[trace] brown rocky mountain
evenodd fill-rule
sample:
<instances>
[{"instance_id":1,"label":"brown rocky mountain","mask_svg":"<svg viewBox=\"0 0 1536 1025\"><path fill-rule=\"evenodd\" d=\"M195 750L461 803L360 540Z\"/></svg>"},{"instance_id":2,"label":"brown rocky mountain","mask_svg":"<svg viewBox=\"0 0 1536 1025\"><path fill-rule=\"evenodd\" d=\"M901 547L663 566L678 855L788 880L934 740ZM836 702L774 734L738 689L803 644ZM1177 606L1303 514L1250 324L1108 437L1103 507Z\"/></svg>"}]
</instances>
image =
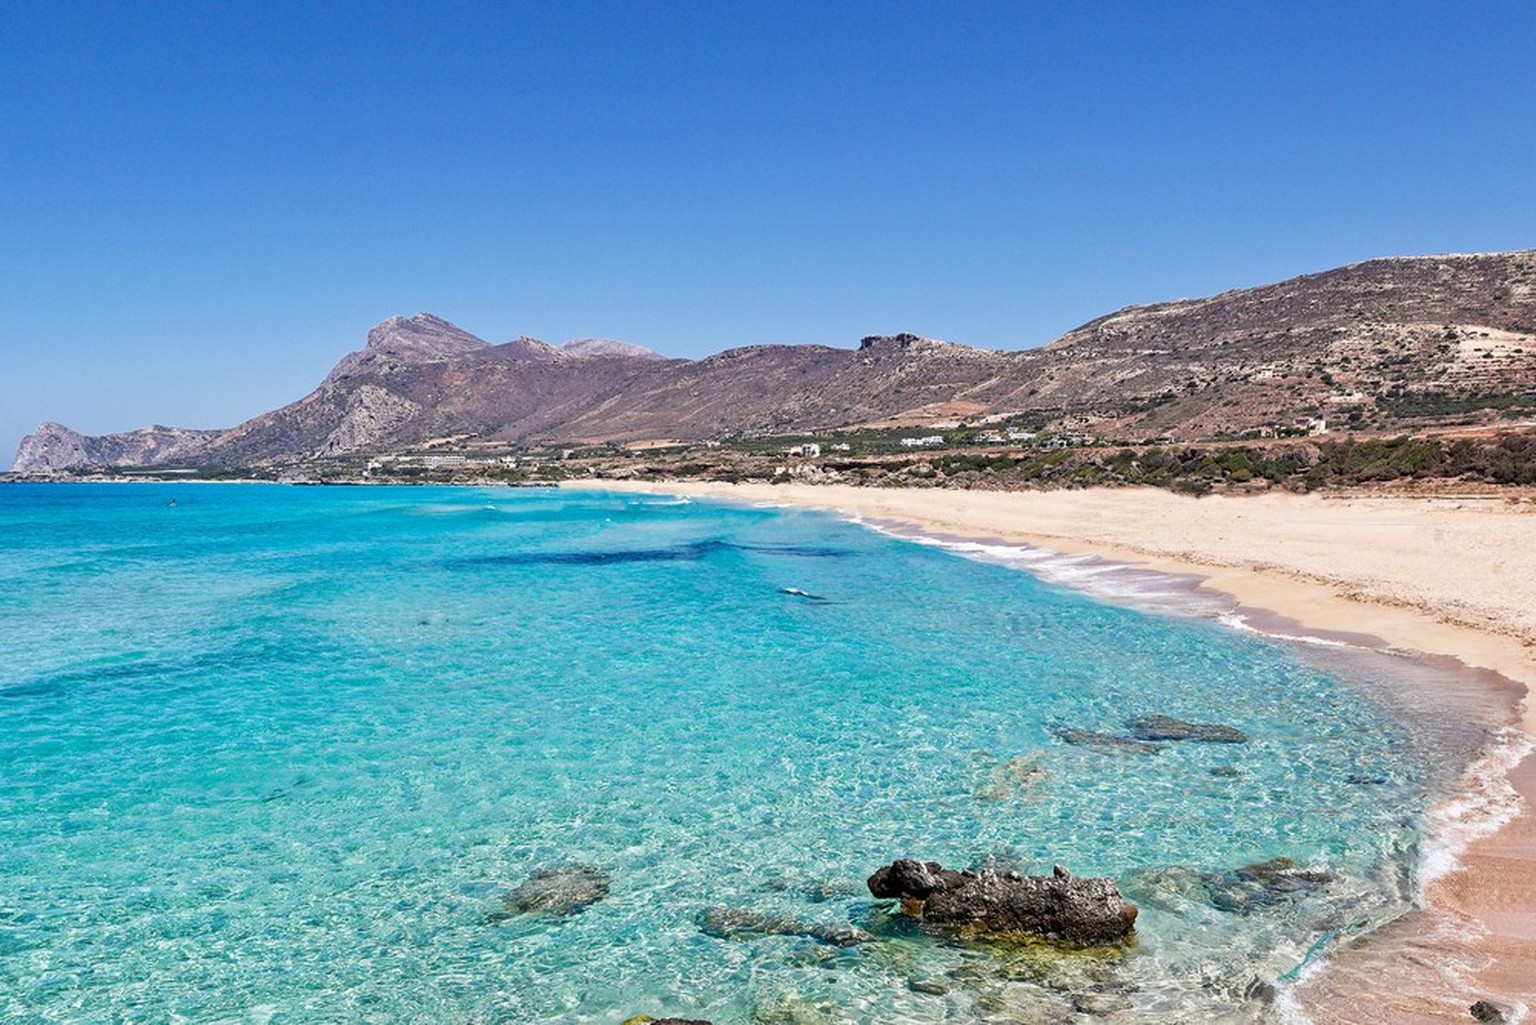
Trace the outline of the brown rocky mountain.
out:
<instances>
[{"instance_id":1,"label":"brown rocky mountain","mask_svg":"<svg viewBox=\"0 0 1536 1025\"><path fill-rule=\"evenodd\" d=\"M1536 250L1511 253L1381 259L1209 298L1131 307L1090 322L1038 350L992 352L906 334L865 338L856 350L817 346L751 346L696 360L668 359L624 343L582 338L557 347L527 337L494 346L434 316L395 317L372 329L364 349L345 355L314 393L224 432L159 428L88 438L51 423L24 439L13 468L22 473L91 466L256 467L405 450L446 438L512 447L532 443L710 439L879 425L924 425L1022 417L1101 437L1191 439L1323 420L1355 429L1393 430L1448 417L1487 417L1536 407Z\"/></svg>"}]
</instances>

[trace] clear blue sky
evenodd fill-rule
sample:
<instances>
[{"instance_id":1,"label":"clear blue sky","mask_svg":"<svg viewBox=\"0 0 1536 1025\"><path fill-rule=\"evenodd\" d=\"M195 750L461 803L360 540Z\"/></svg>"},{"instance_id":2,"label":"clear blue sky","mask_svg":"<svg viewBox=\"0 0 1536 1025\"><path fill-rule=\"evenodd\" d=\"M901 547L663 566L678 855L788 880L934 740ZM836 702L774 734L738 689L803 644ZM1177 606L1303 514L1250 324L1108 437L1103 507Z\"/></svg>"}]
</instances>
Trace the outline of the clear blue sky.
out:
<instances>
[{"instance_id":1,"label":"clear blue sky","mask_svg":"<svg viewBox=\"0 0 1536 1025\"><path fill-rule=\"evenodd\" d=\"M685 357L762 342L852 344L864 333L909 330L990 348L1029 348L1116 307L1257 284L1379 255L1536 247L1536 3L882 3L104 4L0 2L0 464L35 422L51 418L92 433L156 423L225 427L306 393L369 326L391 314L430 310L486 338L609 336Z\"/></svg>"}]
</instances>

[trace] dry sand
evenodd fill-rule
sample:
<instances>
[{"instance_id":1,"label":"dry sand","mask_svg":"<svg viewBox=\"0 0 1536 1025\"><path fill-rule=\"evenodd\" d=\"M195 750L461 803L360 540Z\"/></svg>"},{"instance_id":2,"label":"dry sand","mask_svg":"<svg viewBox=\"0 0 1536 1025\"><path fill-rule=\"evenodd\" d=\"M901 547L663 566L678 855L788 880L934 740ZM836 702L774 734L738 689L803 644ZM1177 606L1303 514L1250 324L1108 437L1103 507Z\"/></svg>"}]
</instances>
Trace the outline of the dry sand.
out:
<instances>
[{"instance_id":1,"label":"dry sand","mask_svg":"<svg viewBox=\"0 0 1536 1025\"><path fill-rule=\"evenodd\" d=\"M1153 489L1102 489L1017 493L803 485L593 482L591 486L791 505L908 524L926 532L1025 543L1065 553L1089 553L1147 569L1200 576L1205 587L1230 595L1246 608L1268 610L1318 632L1366 635L1392 649L1452 657L1531 687L1536 684L1536 505L1527 496L1482 494L1434 498L1276 494L1195 499ZM1339 952L1301 987L1301 1003L1317 1025L1344 1023L1472 1022L1467 1006L1479 997L1536 1013L1536 759L1533 754L1509 775L1521 796L1520 817L1461 853L1460 868L1427 886L1425 906L1388 927L1384 934ZM1519 718L1525 731L1536 735L1536 701L1527 701Z\"/></svg>"}]
</instances>

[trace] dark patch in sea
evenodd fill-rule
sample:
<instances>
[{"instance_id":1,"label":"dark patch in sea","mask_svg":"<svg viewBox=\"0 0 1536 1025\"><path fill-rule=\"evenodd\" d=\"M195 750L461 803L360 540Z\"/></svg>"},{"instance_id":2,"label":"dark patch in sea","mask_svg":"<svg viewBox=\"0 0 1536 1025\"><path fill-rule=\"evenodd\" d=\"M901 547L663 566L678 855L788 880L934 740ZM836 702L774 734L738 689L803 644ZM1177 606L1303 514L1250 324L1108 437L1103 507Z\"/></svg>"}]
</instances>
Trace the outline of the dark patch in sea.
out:
<instances>
[{"instance_id":1,"label":"dark patch in sea","mask_svg":"<svg viewBox=\"0 0 1536 1025\"><path fill-rule=\"evenodd\" d=\"M738 551L799 558L835 558L849 555L848 550L819 546L750 544L717 540L707 540L657 548L597 551L535 552L518 552L452 560L447 564L452 568L466 568L480 566L550 565L603 565L619 563L649 562L698 561L720 551Z\"/></svg>"},{"instance_id":2,"label":"dark patch in sea","mask_svg":"<svg viewBox=\"0 0 1536 1025\"><path fill-rule=\"evenodd\" d=\"M0 699L20 699L61 697L90 687L128 685L151 681L163 684L174 680L184 685L208 678L212 674L229 674L253 666L294 660L304 655L287 644L257 642L234 645L172 659L145 657L104 664L83 666L41 675L12 684L0 684Z\"/></svg>"}]
</instances>

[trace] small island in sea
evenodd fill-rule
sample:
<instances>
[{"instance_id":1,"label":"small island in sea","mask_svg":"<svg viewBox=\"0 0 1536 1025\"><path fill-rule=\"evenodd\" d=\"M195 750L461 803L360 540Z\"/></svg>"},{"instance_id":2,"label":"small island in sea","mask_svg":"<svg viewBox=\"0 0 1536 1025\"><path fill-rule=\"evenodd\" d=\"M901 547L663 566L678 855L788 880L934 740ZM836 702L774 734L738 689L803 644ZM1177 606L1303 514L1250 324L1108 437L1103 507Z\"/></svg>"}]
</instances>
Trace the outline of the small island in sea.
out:
<instances>
[{"instance_id":1,"label":"small island in sea","mask_svg":"<svg viewBox=\"0 0 1536 1025\"><path fill-rule=\"evenodd\" d=\"M0 501L4 601L3 986L11 1016L86 1020L130 1013L151 1019L820 1022L1181 1022L1517 1020L1532 999L1536 762L1526 689L1535 678L1536 445L1524 420L1536 382L1536 253L1376 260L1284 283L1102 316L1039 351L990 352L904 334L865 337L856 348L771 346L675 361L613 341L487 343L429 314L386 320L306 398L228 430L151 429L91 437L48 423L24 441Z\"/></svg>"}]
</instances>

